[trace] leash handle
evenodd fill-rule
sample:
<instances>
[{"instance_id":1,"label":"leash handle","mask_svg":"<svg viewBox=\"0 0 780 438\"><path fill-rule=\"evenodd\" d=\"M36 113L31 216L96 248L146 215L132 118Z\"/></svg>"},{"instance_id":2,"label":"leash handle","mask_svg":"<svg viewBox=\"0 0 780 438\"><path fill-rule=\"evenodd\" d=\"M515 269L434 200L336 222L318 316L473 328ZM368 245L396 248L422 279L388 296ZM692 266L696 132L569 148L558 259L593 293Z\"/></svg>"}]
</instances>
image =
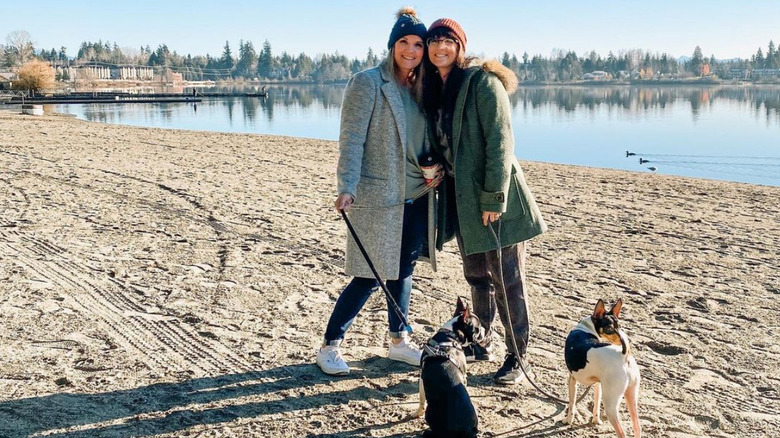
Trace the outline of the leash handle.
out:
<instances>
[{"instance_id":1,"label":"leash handle","mask_svg":"<svg viewBox=\"0 0 780 438\"><path fill-rule=\"evenodd\" d=\"M344 210L340 208L340 212L351 234L368 265L392 306L394 311L405 326L405 330L409 330L411 327L407 319L392 296L385 283L379 275L372 261L353 227Z\"/></svg>"}]
</instances>

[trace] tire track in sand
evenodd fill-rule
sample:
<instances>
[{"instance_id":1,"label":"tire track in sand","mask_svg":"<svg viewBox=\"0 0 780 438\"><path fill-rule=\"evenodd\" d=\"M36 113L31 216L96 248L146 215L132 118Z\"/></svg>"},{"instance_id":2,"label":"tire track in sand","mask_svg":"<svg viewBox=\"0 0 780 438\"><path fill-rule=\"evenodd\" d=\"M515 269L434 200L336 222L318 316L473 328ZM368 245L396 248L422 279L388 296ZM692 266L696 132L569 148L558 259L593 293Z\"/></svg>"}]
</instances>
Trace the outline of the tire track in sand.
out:
<instances>
[{"instance_id":1,"label":"tire track in sand","mask_svg":"<svg viewBox=\"0 0 780 438\"><path fill-rule=\"evenodd\" d=\"M154 370L160 372L196 373L214 375L226 372L248 372L252 370L251 364L238 356L216 340L199 335L194 329L180 321L176 315L150 312L133 299L137 295L131 287L118 280L95 275L94 270L60 247L41 239L0 230L0 253L13 258L19 264L42 278L63 289L73 291L67 295L87 314L95 316L107 329L118 345L144 358L144 362Z\"/></svg>"},{"instance_id":2,"label":"tire track in sand","mask_svg":"<svg viewBox=\"0 0 780 438\"><path fill-rule=\"evenodd\" d=\"M24 222L30 205L30 201L26 192L21 188L13 184L11 180L0 177L0 197L10 203L9 207L0 211L0 228L13 228L17 227L19 222ZM19 205L10 205L12 203Z\"/></svg>"}]
</instances>

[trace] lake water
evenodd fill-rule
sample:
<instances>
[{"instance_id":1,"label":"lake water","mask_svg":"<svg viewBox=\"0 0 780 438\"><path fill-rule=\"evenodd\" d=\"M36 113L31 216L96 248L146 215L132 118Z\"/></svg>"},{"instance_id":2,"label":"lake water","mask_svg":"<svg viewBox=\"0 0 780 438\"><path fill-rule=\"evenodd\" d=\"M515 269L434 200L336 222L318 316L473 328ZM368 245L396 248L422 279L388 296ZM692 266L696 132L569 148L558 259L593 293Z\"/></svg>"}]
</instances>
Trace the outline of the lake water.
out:
<instances>
[{"instance_id":1,"label":"lake water","mask_svg":"<svg viewBox=\"0 0 780 438\"><path fill-rule=\"evenodd\" d=\"M780 87L728 86L641 86L569 86L563 87L522 87L512 97L512 116L516 142L516 154L519 159L659 173L780 186ZM318 86L314 85L280 86L269 86L269 98L209 98L200 103L143 104L51 105L46 110L75 115L81 119L109 123L178 129L283 135L334 140L338 138L340 107L344 85ZM208 93L226 89L206 89Z\"/></svg>"}]
</instances>

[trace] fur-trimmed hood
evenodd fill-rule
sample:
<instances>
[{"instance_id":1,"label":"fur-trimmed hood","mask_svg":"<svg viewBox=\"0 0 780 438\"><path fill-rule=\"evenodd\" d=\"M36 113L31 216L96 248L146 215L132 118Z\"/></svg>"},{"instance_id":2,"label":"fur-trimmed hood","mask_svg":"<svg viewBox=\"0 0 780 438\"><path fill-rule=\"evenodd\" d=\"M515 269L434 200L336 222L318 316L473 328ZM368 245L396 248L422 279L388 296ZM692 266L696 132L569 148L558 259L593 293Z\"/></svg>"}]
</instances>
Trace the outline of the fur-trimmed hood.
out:
<instances>
[{"instance_id":1,"label":"fur-trimmed hood","mask_svg":"<svg viewBox=\"0 0 780 438\"><path fill-rule=\"evenodd\" d=\"M462 240L461 250L467 255L488 252L530 239L546 231L546 226L517 160L514 155L514 138L511 119L512 108L509 94L517 89L517 76L497 61L478 61L467 68L453 106L451 135L452 163L456 163L455 184L443 184L437 189L442 193L439 197L438 224L437 242L438 248L454 236L456 225ZM502 227L498 240L480 220L484 211L502 212L502 220L512 226ZM446 191L455 189L459 192L456 198L457 209L452 207L452 197Z\"/></svg>"},{"instance_id":2,"label":"fur-trimmed hood","mask_svg":"<svg viewBox=\"0 0 780 438\"><path fill-rule=\"evenodd\" d=\"M471 63L471 66L475 66L480 67L483 71L495 74L503 85L508 95L512 94L517 90L518 84L518 80L516 74L497 60L492 59L490 60L477 60Z\"/></svg>"}]
</instances>

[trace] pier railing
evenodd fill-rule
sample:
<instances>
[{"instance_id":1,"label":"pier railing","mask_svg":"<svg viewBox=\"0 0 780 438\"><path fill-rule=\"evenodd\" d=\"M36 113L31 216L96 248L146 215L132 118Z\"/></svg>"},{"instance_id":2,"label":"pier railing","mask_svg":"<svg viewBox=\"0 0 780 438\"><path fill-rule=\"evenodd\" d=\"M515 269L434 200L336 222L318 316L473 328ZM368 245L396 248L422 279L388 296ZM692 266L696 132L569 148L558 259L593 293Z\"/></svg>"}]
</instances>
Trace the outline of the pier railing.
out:
<instances>
[{"instance_id":1,"label":"pier railing","mask_svg":"<svg viewBox=\"0 0 780 438\"><path fill-rule=\"evenodd\" d=\"M21 99L21 103L24 103L24 99L30 98L29 91L25 90L24 91L18 90L0 90L0 102L9 101L13 99Z\"/></svg>"}]
</instances>

